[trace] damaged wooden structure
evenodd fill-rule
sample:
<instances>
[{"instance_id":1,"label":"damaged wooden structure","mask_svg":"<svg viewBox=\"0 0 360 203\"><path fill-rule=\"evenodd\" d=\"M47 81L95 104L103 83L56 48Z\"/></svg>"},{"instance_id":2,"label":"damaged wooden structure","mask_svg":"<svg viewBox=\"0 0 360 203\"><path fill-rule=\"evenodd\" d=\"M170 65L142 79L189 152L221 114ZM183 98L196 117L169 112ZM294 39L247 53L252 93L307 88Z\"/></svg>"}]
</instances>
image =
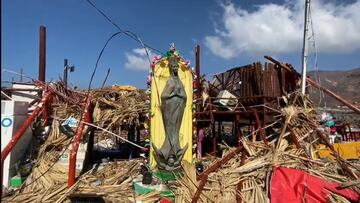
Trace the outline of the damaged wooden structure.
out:
<instances>
[{"instance_id":1,"label":"damaged wooden structure","mask_svg":"<svg viewBox=\"0 0 360 203\"><path fill-rule=\"evenodd\" d=\"M280 99L285 95L295 92L298 88L300 84L300 76L290 64L283 64L268 56L264 57L271 62L262 64L259 62L227 70L226 72L215 74L212 81L208 82L200 77L200 47L196 48L196 73L197 77L195 85L197 89L195 101L196 101L196 111L194 114L198 139L196 144L202 146L201 142L203 138L202 134L198 135L200 130L209 127L212 141L212 151L208 150L204 152L200 149L198 153L198 157L205 153L216 154L217 146L222 129L222 124L226 122L232 124L232 133L236 135L238 141L242 135L242 129L246 126L249 131L257 132L252 134L252 140L264 140L266 143L266 138L269 138L264 127L276 121L275 116L285 104ZM336 99L357 113L360 113L360 108L352 104L333 92L323 87L319 84L307 77L307 83L323 91Z\"/></svg>"},{"instance_id":2,"label":"damaged wooden structure","mask_svg":"<svg viewBox=\"0 0 360 203\"><path fill-rule=\"evenodd\" d=\"M323 133L317 130L316 118L309 108L311 104L306 101L306 97L301 96L296 89L296 81L300 75L288 64L283 64L270 57L266 56L273 64L265 64L265 69L258 63L234 69L215 75L213 81L207 89L198 79L196 87L202 91L207 90L209 94L197 94L197 105L195 114L196 118L197 137L202 128L211 128L211 134L213 142L213 154L215 154L217 142L216 136L221 129L221 122L230 121L238 139L238 146L231 149L219 159L210 164L200 175L194 176L191 170L187 171L188 175L184 177L181 185L195 185L188 188L181 187L177 201L206 202L220 201L237 202L269 202L271 197L271 202L292 201L296 200L288 197L276 197L269 184L276 185L269 180L271 171L279 169L283 170L279 166L283 165L287 167L302 167L313 170L314 174L326 177L339 173L326 171L323 164L331 164L318 161L308 152L306 148L319 140L327 146L336 158L337 164L345 177L351 182L355 193L350 192L353 196L346 196L352 201L358 201L359 196L354 194L359 193L358 182L359 169L356 162L350 163L340 157L336 150L329 142ZM267 116L270 114L275 115L281 113L284 117L276 122L281 123L274 140L269 140L265 132L266 124L275 121ZM288 154L293 158L303 160L292 166L288 165L286 159L281 161L276 158L282 153L292 149L287 146L283 146L285 136L288 143L294 145L298 152ZM360 113L359 108L308 78L308 83L330 95L356 112ZM330 192L327 197L323 196L316 201L348 201ZM215 101L220 99L236 100L237 105L227 106L216 105ZM242 134L239 125L255 125L246 135ZM266 148L269 149L268 155L263 154L256 162L253 155ZM224 98L218 96L224 89L236 96ZM281 74L289 74L292 80L288 83L281 80ZM265 159L269 154L269 163L271 167L267 168ZM278 74L271 74L269 67L274 70L278 71ZM261 175L255 172L254 169L264 171ZM197 75L200 76L200 69L197 62ZM267 73L270 80L262 81ZM268 94L266 90L277 87ZM280 82L274 82L274 76ZM241 87L243 81L248 82ZM218 124L218 129L216 132L216 124ZM199 145L202 140L197 140ZM345 188L338 185L336 187ZM268 108L272 111L267 112ZM332 191L339 194L340 190L336 192ZM340 181L330 178L334 181Z\"/></svg>"},{"instance_id":3,"label":"damaged wooden structure","mask_svg":"<svg viewBox=\"0 0 360 203\"><path fill-rule=\"evenodd\" d=\"M266 132L261 128L275 121L274 114L278 112L280 107L279 98L288 93L295 91L298 77L292 73L279 67L275 64L271 63L262 64L258 62L251 64L231 69L225 72L214 75L212 81L207 84L198 84L199 89L206 92L207 97L198 94L196 100L197 110L195 114L197 129L205 128L210 126L212 135L214 135L221 130L222 122L232 122L233 128L237 137L242 136L241 128L246 126L253 130L260 129L259 136L254 135L254 140L259 139L266 140ZM213 154L216 150L216 138L213 136ZM215 122L218 124L216 129Z\"/></svg>"}]
</instances>

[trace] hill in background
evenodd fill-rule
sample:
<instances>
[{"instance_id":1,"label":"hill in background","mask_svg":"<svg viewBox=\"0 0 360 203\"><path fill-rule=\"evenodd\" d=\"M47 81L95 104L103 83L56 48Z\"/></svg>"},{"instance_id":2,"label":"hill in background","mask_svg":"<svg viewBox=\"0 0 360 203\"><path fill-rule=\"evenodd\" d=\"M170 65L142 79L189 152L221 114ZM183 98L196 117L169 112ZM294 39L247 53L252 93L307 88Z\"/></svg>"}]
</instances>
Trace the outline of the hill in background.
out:
<instances>
[{"instance_id":1,"label":"hill in background","mask_svg":"<svg viewBox=\"0 0 360 203\"><path fill-rule=\"evenodd\" d=\"M355 69L344 71L321 71L317 72L318 77L320 80L321 85L325 87L339 95L348 101L355 104L360 105L360 67ZM325 94L322 94L318 89L311 87L310 90L310 97L318 107L340 108L344 105L333 98ZM312 79L316 80L316 75L314 71L310 72L309 71L309 75Z\"/></svg>"}]
</instances>

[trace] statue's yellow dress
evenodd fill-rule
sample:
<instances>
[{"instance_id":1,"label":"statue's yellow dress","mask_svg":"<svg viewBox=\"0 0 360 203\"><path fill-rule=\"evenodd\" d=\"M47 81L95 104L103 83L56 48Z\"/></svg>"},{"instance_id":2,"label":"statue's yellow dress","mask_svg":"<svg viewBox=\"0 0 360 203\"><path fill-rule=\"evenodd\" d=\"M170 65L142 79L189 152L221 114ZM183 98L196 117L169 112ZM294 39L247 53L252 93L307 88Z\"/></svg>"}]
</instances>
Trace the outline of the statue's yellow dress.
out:
<instances>
[{"instance_id":1,"label":"statue's yellow dress","mask_svg":"<svg viewBox=\"0 0 360 203\"><path fill-rule=\"evenodd\" d=\"M165 132L161 110L161 96L163 92L167 82L171 78L168 65L168 61L165 57L155 64L153 71L153 75L151 87L151 122L150 127L151 139L151 143L160 149L165 141ZM193 94L192 85L192 74L191 70L187 67L183 61L179 61L178 77L183 85L187 97L184 110L181 124L180 128L179 135L180 148L184 148L184 146L188 145L184 155L183 160L192 163L192 92ZM155 169L157 164L154 157L154 150L151 146L150 157L150 164L152 169Z\"/></svg>"}]
</instances>

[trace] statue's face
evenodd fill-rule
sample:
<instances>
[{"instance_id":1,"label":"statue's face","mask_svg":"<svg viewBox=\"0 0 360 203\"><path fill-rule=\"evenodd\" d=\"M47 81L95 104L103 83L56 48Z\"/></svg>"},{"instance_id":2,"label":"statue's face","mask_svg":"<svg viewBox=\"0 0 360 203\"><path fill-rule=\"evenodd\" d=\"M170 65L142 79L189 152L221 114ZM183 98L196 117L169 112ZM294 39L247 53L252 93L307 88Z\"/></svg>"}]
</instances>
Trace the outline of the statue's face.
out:
<instances>
[{"instance_id":1,"label":"statue's face","mask_svg":"<svg viewBox=\"0 0 360 203\"><path fill-rule=\"evenodd\" d=\"M178 61L180 60L175 57L171 57L169 60L169 65L170 71L171 71L175 74L177 74L179 68Z\"/></svg>"}]
</instances>

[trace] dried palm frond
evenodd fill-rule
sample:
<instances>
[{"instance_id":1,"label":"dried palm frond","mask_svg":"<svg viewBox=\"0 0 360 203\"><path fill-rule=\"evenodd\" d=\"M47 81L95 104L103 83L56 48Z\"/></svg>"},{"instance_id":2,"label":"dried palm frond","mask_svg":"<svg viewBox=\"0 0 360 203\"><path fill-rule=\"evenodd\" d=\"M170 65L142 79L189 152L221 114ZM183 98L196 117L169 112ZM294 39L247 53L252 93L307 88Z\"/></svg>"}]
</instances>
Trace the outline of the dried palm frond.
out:
<instances>
[{"instance_id":1,"label":"dried palm frond","mask_svg":"<svg viewBox=\"0 0 360 203\"><path fill-rule=\"evenodd\" d=\"M305 146L310 147L312 143L309 135L313 135L318 125L316 112L309 99L298 94L295 94L285 98L287 104L282 111L282 129L277 138L267 146L261 141L252 142L243 137L240 141L248 155L242 165L239 156L235 156L226 163L222 164L216 171L212 172L208 175L208 179L200 195L199 202L235 202L240 198L245 202L270 202L269 192L271 172L274 166L283 166L296 169L305 170L312 175L331 181L342 183L349 182L353 183L355 180L344 173L341 165L338 161L326 160L317 160L307 155ZM176 202L191 202L196 191L193 187L189 187L189 182L185 176L180 181L176 194ZM356 164L351 164L347 163L354 173L357 171ZM291 145L295 143L294 136L300 144L300 149ZM336 197L332 195L330 200L342 201L342 197ZM358 191L357 186L352 184L354 191ZM225 154L232 151L235 149L226 149ZM196 169L187 167L185 171L190 171ZM193 181L198 184L194 177Z\"/></svg>"},{"instance_id":2,"label":"dried palm frond","mask_svg":"<svg viewBox=\"0 0 360 203\"><path fill-rule=\"evenodd\" d=\"M107 89L93 90L91 94L95 105L93 113L93 120L94 124L101 126L106 129L121 134L122 128L128 126L133 125L138 126L145 115L148 112L149 106L146 102L147 97L144 91L140 90L129 90L131 91L108 88ZM98 139L99 140L103 140L107 138L105 133L100 133Z\"/></svg>"}]
</instances>

